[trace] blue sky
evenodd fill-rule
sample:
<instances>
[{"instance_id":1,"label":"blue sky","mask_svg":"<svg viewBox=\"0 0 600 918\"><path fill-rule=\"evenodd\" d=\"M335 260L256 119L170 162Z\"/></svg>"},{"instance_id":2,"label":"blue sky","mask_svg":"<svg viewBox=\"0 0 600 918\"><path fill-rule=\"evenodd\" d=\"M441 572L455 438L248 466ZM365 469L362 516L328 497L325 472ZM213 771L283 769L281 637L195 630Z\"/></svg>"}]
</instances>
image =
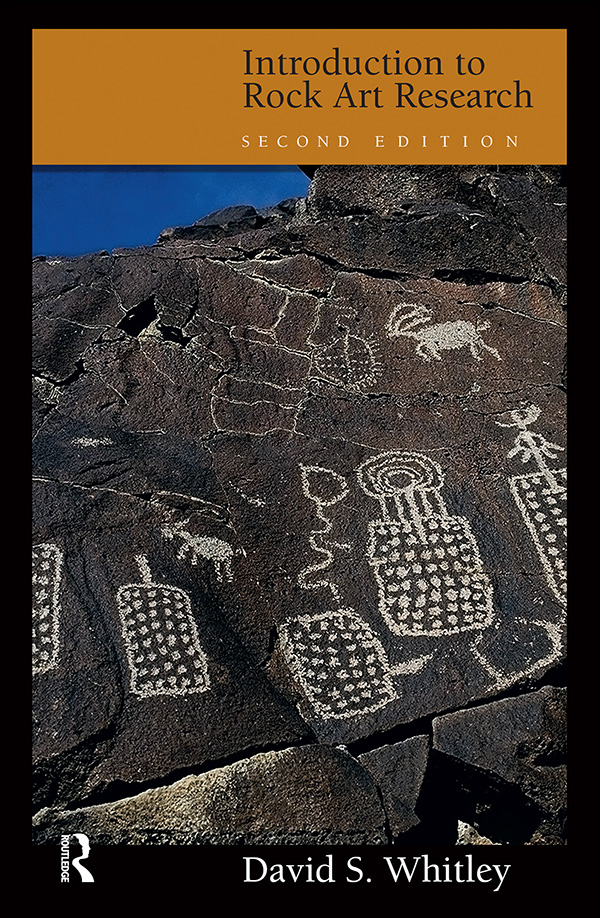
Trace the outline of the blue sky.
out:
<instances>
[{"instance_id":1,"label":"blue sky","mask_svg":"<svg viewBox=\"0 0 600 918\"><path fill-rule=\"evenodd\" d=\"M167 167L76 166L72 167L37 166L33 168L33 255L55 255L70 256L117 248L153 244L162 230L169 226L189 225L211 212L229 205L248 204L258 208L274 204L286 198L306 195L309 178L296 166L239 167L235 166Z\"/></svg>"}]
</instances>

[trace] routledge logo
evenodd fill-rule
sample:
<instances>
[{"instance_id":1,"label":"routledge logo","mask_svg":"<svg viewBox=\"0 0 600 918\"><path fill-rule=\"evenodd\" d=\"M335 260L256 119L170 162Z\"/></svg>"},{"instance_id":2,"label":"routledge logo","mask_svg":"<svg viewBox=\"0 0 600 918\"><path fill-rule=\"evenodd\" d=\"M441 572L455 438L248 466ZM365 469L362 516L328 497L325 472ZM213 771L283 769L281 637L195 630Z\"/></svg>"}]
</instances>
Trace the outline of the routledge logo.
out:
<instances>
[{"instance_id":1,"label":"routledge logo","mask_svg":"<svg viewBox=\"0 0 600 918\"><path fill-rule=\"evenodd\" d=\"M88 858L90 851L90 845L88 837L84 834L80 833L73 833L72 835L61 835L61 856L60 860L61 874L61 882L70 882L70 869L71 865L77 870L81 878L82 883L94 882L94 878L89 869L81 864L81 861ZM70 852L70 839L75 838L81 849L81 853L79 856L72 858Z\"/></svg>"}]
</instances>

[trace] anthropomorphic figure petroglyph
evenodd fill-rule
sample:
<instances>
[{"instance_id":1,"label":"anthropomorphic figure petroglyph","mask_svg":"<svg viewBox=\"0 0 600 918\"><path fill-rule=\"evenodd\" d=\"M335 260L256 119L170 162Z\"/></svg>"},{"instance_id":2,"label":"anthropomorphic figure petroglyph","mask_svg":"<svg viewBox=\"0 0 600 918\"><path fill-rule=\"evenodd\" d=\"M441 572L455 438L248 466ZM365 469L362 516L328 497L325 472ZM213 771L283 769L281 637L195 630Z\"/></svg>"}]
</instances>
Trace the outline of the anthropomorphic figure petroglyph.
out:
<instances>
[{"instance_id":1,"label":"anthropomorphic figure petroglyph","mask_svg":"<svg viewBox=\"0 0 600 918\"><path fill-rule=\"evenodd\" d=\"M407 303L402 303L395 307L387 323L387 333L390 338L402 336L417 340L416 352L424 361L441 360L441 351L467 347L475 360L481 360L483 351L487 351L501 361L498 351L483 340L480 331L490 327L487 321L482 322L475 326L471 321L463 320L448 321L441 323L431 323L432 312L424 306Z\"/></svg>"},{"instance_id":2,"label":"anthropomorphic figure petroglyph","mask_svg":"<svg viewBox=\"0 0 600 918\"><path fill-rule=\"evenodd\" d=\"M566 559L567 537L566 503L567 499L567 469L550 469L547 460L555 460L563 448L546 440L543 436L527 429L540 417L540 410L535 404L524 409L511 411L507 422L496 421L498 425L504 427L517 427L519 431L515 439L514 446L508 454L509 458L520 457L523 463L533 463L539 470L526 474L512 476L509 480L510 489L531 535L542 564L547 583L561 604L566 604Z\"/></svg>"},{"instance_id":3,"label":"anthropomorphic figure petroglyph","mask_svg":"<svg viewBox=\"0 0 600 918\"><path fill-rule=\"evenodd\" d=\"M365 493L379 501L381 515L369 522L368 558L379 589L379 610L390 630L396 634L415 637L449 635L486 628L492 621L494 609L491 583L483 567L476 542L467 518L450 515L439 492L444 481L441 467L428 456L413 452L389 451L366 461L357 470L358 480Z\"/></svg>"}]
</instances>

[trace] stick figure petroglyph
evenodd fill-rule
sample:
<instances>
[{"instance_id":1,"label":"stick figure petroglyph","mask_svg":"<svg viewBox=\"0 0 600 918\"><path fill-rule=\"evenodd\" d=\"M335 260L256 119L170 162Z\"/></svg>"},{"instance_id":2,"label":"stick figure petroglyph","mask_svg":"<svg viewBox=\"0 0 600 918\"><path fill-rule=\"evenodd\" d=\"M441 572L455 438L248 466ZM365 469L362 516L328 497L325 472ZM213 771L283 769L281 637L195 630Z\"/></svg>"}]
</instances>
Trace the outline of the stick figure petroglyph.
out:
<instances>
[{"instance_id":1,"label":"stick figure petroglyph","mask_svg":"<svg viewBox=\"0 0 600 918\"><path fill-rule=\"evenodd\" d=\"M567 497L567 472L565 468L550 469L547 460L555 460L563 448L546 440L542 435L532 432L528 428L537 421L541 413L537 406L531 405L524 409L510 411L508 422L496 422L499 426L519 428L513 447L508 454L508 458L519 456L523 463L531 462L538 466L538 471L510 477L509 484L511 492L533 540L542 564L547 583L561 604L566 604L566 559L567 537L566 505Z\"/></svg>"},{"instance_id":2,"label":"stick figure petroglyph","mask_svg":"<svg viewBox=\"0 0 600 918\"><path fill-rule=\"evenodd\" d=\"M131 692L143 698L160 695L179 695L204 692L210 687L206 655L201 648L188 594L179 588L154 582L145 556L139 555L135 558L141 573L141 583L124 585L117 591L117 603L131 676Z\"/></svg>"},{"instance_id":3,"label":"stick figure petroglyph","mask_svg":"<svg viewBox=\"0 0 600 918\"><path fill-rule=\"evenodd\" d=\"M468 347L473 358L480 361L484 350L493 355L497 360L501 360L498 351L483 340L480 331L491 327L487 321L482 322L475 326L472 322L465 320L449 321L435 324L431 322L433 313L424 306L411 303L401 303L394 308L387 323L387 336L393 338L401 336L413 338L417 341L416 350L417 355L426 361L441 360L441 351Z\"/></svg>"}]
</instances>

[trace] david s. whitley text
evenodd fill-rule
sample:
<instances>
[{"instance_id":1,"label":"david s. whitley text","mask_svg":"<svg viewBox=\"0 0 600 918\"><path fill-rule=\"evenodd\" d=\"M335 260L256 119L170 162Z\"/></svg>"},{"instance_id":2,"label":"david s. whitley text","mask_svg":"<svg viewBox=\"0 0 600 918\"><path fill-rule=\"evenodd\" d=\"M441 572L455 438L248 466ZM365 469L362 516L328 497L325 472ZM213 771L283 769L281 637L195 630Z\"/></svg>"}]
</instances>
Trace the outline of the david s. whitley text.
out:
<instances>
[{"instance_id":1,"label":"david s. whitley text","mask_svg":"<svg viewBox=\"0 0 600 918\"><path fill-rule=\"evenodd\" d=\"M397 884L443 883L469 884L473 883L487 885L494 892L498 892L504 883L511 865L505 864L474 863L473 854L455 859L448 856L441 859L432 859L426 854L414 856L386 856L382 857L383 875L387 880ZM334 863L334 856L330 854L318 861L309 856L303 864L294 864L277 862L269 864L264 858L256 856L244 856L244 883L328 883L343 882L350 883L371 882L373 878L363 866L361 856L353 856L338 864Z\"/></svg>"}]
</instances>

